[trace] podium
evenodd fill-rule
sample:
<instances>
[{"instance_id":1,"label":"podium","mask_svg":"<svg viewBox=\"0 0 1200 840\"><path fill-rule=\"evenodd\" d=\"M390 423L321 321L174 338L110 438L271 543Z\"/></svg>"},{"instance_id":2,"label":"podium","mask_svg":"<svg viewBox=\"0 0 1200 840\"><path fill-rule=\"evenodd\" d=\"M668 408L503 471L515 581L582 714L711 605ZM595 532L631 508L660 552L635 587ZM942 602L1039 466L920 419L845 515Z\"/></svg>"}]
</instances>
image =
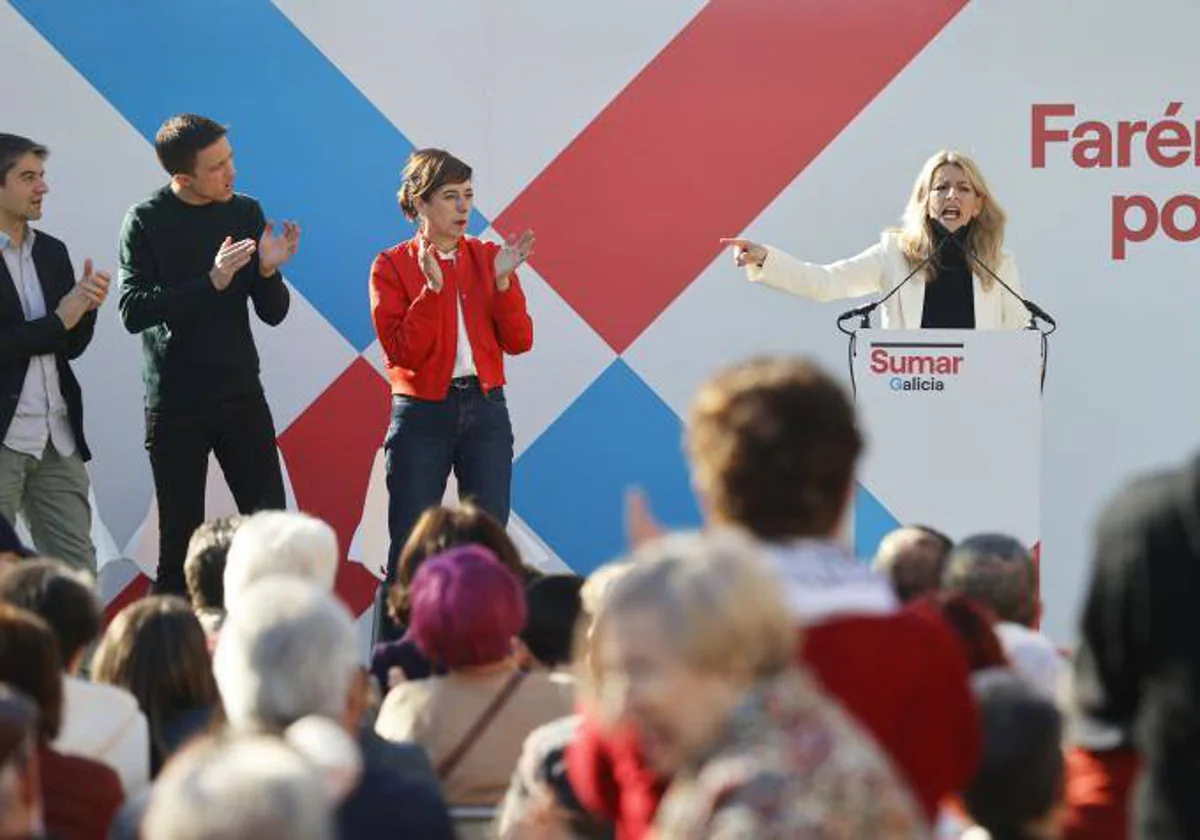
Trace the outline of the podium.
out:
<instances>
[{"instance_id":1,"label":"podium","mask_svg":"<svg viewBox=\"0 0 1200 840\"><path fill-rule=\"evenodd\" d=\"M854 506L853 539L857 557L872 558L883 535L899 525L924 524L938 529L956 540L981 531L1007 533L1036 550L1040 537L1041 371L1044 362L1042 336L1038 331L964 330L906 330L860 329L853 338L851 362L858 413L866 441L866 451L860 468Z\"/></svg>"}]
</instances>

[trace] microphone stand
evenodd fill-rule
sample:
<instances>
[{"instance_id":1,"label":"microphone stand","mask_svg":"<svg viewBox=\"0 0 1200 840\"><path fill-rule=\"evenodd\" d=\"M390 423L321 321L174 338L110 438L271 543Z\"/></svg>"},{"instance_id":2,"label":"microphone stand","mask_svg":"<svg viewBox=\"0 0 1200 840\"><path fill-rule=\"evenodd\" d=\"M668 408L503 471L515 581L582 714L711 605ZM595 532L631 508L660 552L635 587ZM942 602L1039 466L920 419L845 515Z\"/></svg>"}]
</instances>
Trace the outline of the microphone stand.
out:
<instances>
[{"instance_id":1,"label":"microphone stand","mask_svg":"<svg viewBox=\"0 0 1200 840\"><path fill-rule=\"evenodd\" d=\"M857 397L857 388L854 373L853 360L856 354L857 330L870 328L870 315L880 306L892 297L937 257L939 256L947 241L953 237L947 234L938 244L933 251L913 269L883 297L871 303L844 312L836 320L837 329L848 337L848 362L852 394L852 399ZM845 322L856 317L861 318L857 328L849 329L845 326Z\"/></svg>"},{"instance_id":2,"label":"microphone stand","mask_svg":"<svg viewBox=\"0 0 1200 840\"><path fill-rule=\"evenodd\" d=\"M1040 391L1044 393L1044 387L1048 364L1049 343L1047 338L1057 330L1056 320L1035 303L1019 294L1010 286L977 255L973 249L963 243L962 247L966 255L1006 290L1022 303L1030 315L1030 322L1027 328L1038 332L1041 339L1043 360L1039 385ZM1039 329L1037 323L1038 319L1050 326L1048 330Z\"/></svg>"}]
</instances>

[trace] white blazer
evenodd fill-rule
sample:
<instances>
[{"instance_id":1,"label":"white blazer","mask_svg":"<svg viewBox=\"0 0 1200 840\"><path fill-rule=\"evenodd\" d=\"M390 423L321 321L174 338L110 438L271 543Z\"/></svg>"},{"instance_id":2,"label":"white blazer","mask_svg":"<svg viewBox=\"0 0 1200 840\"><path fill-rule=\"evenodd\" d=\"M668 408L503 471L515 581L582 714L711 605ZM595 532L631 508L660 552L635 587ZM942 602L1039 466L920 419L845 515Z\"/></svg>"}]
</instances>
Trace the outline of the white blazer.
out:
<instances>
[{"instance_id":1,"label":"white blazer","mask_svg":"<svg viewBox=\"0 0 1200 840\"><path fill-rule=\"evenodd\" d=\"M856 256L826 265L804 262L768 245L768 255L761 268L752 264L747 266L747 279L796 295L820 301L828 301L873 295L882 297L892 290L911 271L902 253L898 235L888 230L881 236L881 240ZM976 329L1022 329L1028 325L1030 317L1023 304L992 279L990 292L984 290L979 273L974 273L974 309ZM883 305L882 328L921 329L926 282L918 275L911 280ZM1005 251L999 266L993 269L1018 294L1023 294L1014 259Z\"/></svg>"}]
</instances>

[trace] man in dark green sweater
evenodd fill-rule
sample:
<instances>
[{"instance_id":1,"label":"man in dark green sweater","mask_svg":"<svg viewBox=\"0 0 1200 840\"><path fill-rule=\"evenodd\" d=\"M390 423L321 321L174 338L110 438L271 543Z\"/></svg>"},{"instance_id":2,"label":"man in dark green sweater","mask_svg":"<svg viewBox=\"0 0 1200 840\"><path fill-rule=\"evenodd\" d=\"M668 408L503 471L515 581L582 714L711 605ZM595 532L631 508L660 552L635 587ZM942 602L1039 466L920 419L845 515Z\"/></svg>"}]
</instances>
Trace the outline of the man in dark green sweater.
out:
<instances>
[{"instance_id":1,"label":"man in dark green sweater","mask_svg":"<svg viewBox=\"0 0 1200 840\"><path fill-rule=\"evenodd\" d=\"M298 250L300 230L288 221L277 234L255 199L235 192L233 154L224 126L204 117L186 114L169 118L156 134L156 154L172 180L126 213L121 234L119 310L127 330L143 335L143 378L146 386L146 443L155 483L160 536L155 592L184 595L186 589L183 565L190 535L205 519L205 490L209 453L215 454L241 513L285 507L285 492L277 453L274 424L259 379L259 359L250 329L248 302L262 322L278 326L288 313L290 295L279 270Z\"/></svg>"}]
</instances>

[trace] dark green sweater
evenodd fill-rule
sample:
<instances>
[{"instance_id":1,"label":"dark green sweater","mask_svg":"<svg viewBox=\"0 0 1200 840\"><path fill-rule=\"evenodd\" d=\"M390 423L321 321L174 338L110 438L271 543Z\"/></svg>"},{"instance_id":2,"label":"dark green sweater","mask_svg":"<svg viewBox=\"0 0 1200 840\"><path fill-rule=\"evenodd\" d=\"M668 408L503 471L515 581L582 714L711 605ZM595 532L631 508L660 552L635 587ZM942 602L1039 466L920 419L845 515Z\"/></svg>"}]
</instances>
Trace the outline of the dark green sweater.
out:
<instances>
[{"instance_id":1,"label":"dark green sweater","mask_svg":"<svg viewBox=\"0 0 1200 840\"><path fill-rule=\"evenodd\" d=\"M119 311L128 331L143 334L143 371L148 409L196 408L220 400L260 393L259 359L250 328L247 298L260 319L271 326L279 325L286 316L291 296L279 272L269 278L260 278L257 253L223 292L216 289L208 276L224 237L260 239L266 223L257 200L237 193L230 202L194 206L184 203L166 186L127 212L121 231Z\"/></svg>"}]
</instances>

